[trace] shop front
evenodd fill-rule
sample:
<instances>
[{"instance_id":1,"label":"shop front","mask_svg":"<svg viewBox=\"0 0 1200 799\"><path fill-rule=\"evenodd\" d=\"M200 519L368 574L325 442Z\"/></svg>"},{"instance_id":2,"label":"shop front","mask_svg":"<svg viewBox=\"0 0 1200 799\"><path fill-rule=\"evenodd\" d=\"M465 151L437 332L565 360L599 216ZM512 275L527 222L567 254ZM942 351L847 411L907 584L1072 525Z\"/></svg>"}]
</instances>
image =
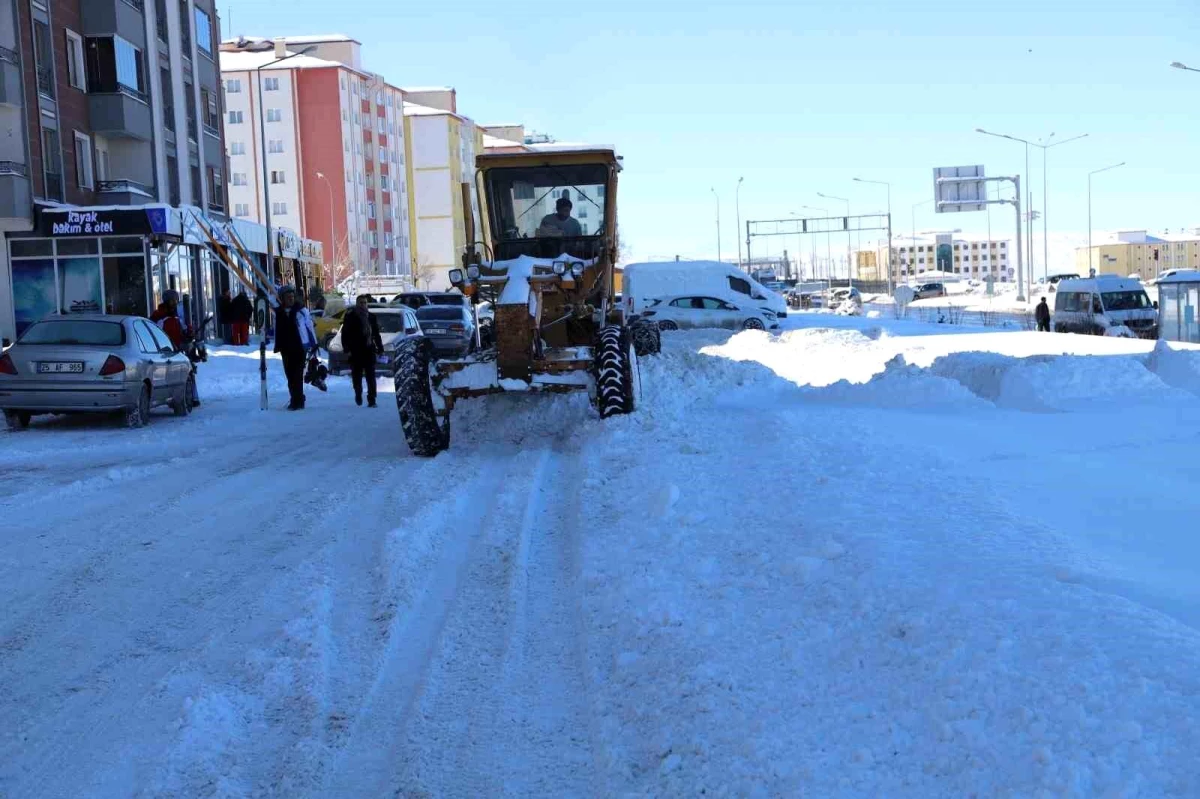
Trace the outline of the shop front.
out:
<instances>
[{"instance_id":1,"label":"shop front","mask_svg":"<svg viewBox=\"0 0 1200 799\"><path fill-rule=\"evenodd\" d=\"M226 290L235 295L242 289L255 296L254 271L265 274L267 240L264 227L243 221L214 221L198 209L157 204L138 207L105 207L87 208L37 207L32 231L7 234L3 243L8 256L9 286L0 298L0 334L13 340L35 321L51 314L90 313L149 315L159 303L166 289L179 292L185 315L195 327L216 313L218 297ZM280 231L276 275L306 287L311 279L314 251L319 274L320 245L287 231ZM253 264L225 264L224 255L213 250L205 231L212 234L222 249L229 249L232 240ZM206 336L214 336L222 320L216 319L205 330Z\"/></svg>"}]
</instances>

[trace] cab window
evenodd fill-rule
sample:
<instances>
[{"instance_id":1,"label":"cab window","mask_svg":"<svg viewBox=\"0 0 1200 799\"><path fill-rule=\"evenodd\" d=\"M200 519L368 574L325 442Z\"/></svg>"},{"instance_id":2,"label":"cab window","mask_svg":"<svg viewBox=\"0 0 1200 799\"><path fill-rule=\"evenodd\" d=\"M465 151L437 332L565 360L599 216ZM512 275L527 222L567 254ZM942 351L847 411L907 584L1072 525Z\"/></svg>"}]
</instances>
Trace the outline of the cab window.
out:
<instances>
[{"instance_id":1,"label":"cab window","mask_svg":"<svg viewBox=\"0 0 1200 799\"><path fill-rule=\"evenodd\" d=\"M730 288L734 291L747 295L751 295L751 286L748 281L737 277L730 276L728 280Z\"/></svg>"}]
</instances>

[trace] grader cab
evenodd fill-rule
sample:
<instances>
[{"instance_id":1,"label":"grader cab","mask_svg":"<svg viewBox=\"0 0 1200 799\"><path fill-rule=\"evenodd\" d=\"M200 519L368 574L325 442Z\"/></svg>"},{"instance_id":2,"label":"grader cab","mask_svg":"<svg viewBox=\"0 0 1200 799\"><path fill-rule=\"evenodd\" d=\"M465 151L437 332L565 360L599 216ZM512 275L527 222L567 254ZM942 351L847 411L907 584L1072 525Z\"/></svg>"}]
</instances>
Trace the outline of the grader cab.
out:
<instances>
[{"instance_id":1,"label":"grader cab","mask_svg":"<svg viewBox=\"0 0 1200 799\"><path fill-rule=\"evenodd\" d=\"M395 378L396 399L405 439L415 455L432 456L449 446L449 416L457 400L504 392L556 392L587 391L601 418L634 411L641 383L636 358L659 351L658 327L624 318L612 298L617 247L617 182L621 161L611 148L490 154L478 157L476 181L490 236L465 247L461 267L450 271L450 282L469 299L477 322L475 351L461 357L437 358L427 340L417 336L402 345ZM479 310L486 303L493 311L486 338L480 333ZM476 238L468 210L468 239Z\"/></svg>"}]
</instances>

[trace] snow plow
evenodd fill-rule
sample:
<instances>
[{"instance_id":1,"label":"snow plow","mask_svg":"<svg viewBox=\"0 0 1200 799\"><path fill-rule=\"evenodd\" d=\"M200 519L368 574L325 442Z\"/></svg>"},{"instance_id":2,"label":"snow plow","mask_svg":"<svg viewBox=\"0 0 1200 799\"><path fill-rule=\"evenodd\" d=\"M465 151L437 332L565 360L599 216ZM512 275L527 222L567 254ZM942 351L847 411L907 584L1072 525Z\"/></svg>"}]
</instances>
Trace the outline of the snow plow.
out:
<instances>
[{"instance_id":1,"label":"snow plow","mask_svg":"<svg viewBox=\"0 0 1200 799\"><path fill-rule=\"evenodd\" d=\"M406 443L417 456L431 457L450 446L450 413L458 400L506 392L537 393L587 392L600 418L634 412L641 388L636 358L659 352L659 329L653 324L624 316L613 300L617 237L616 190L621 161L612 148L600 147L533 152L486 154L477 158L476 180L482 213L488 226L487 241L475 241L469 186L463 187L468 244L463 249L461 267L450 270L449 281L470 300L475 343L468 354L439 358L430 336L416 336L401 345L395 377L396 402ZM493 314L486 338L480 333L480 304L489 303Z\"/></svg>"}]
</instances>

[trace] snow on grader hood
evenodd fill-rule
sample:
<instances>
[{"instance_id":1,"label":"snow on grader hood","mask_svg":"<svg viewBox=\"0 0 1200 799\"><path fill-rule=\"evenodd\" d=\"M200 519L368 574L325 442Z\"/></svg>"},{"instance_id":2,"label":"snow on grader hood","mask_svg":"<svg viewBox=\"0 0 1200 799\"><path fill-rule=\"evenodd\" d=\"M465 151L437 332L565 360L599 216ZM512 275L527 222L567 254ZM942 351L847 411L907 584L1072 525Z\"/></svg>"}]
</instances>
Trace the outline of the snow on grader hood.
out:
<instances>
[{"instance_id":1,"label":"snow on grader hood","mask_svg":"<svg viewBox=\"0 0 1200 799\"><path fill-rule=\"evenodd\" d=\"M478 159L477 197L488 224L487 241L474 241L473 199L468 183L461 188L468 242L460 268L450 270L451 283L475 305L488 301L495 310L490 325L477 325L474 350L463 357L437 358L420 336L405 343L398 360L395 381L400 421L407 443L417 455L432 456L449 446L449 416L457 400L503 392L587 391L601 418L635 411L640 379L636 358L659 351L658 328L644 321L625 320L612 300L616 246L616 187L621 162L611 148L557 149L549 151L481 155Z\"/></svg>"}]
</instances>

